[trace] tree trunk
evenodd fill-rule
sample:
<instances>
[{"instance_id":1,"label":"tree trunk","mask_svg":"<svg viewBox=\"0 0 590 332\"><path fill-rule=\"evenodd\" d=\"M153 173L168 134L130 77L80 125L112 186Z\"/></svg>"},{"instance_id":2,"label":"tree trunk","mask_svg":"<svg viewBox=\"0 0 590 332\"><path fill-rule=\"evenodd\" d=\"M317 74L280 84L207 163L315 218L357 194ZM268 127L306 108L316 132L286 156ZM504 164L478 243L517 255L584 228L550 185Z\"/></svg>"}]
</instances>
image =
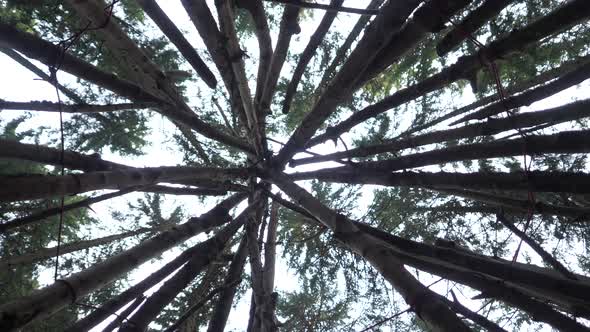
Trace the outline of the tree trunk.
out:
<instances>
[{"instance_id":1,"label":"tree trunk","mask_svg":"<svg viewBox=\"0 0 590 332\"><path fill-rule=\"evenodd\" d=\"M37 291L30 295L0 306L0 328L5 331L11 331L19 328L31 322L48 316L94 291L103 287L122 275L130 271L153 257L203 231L223 223L229 220L228 210L241 201L245 196L237 194L227 199L201 217L192 219L185 223L143 242L136 246L91 267L62 280L58 280L53 284Z\"/></svg>"},{"instance_id":2,"label":"tree trunk","mask_svg":"<svg viewBox=\"0 0 590 332\"><path fill-rule=\"evenodd\" d=\"M345 158L362 157L370 156L376 154L390 152L396 152L400 150L436 143L441 143L445 141L483 136L489 136L511 130L515 130L547 123L556 124L579 119L590 116L590 99L574 102L553 108L540 111L523 113L514 115L508 118L494 119L488 119L486 122L469 125L453 129L435 131L428 133L411 137L394 140L388 140L381 144L360 147L317 157L309 157L291 160L289 165L293 167L314 162L320 162Z\"/></svg>"},{"instance_id":3,"label":"tree trunk","mask_svg":"<svg viewBox=\"0 0 590 332\"><path fill-rule=\"evenodd\" d=\"M196 250L192 256L184 266L161 286L155 293L148 297L146 301L133 316L129 318L125 324L118 330L121 332L142 332L146 330L148 326L166 306L209 264L222 252L227 242L244 223L246 219L247 211L239 216L235 220L218 232L215 236L197 246L200 248Z\"/></svg>"},{"instance_id":4,"label":"tree trunk","mask_svg":"<svg viewBox=\"0 0 590 332\"><path fill-rule=\"evenodd\" d=\"M208 327L206 332L211 332L224 331L238 285L236 284L232 286L225 288L221 293L214 307ZM224 281L224 285L229 285L240 279L241 275L242 275L248 253L248 248L247 241L248 237L244 235L235 254Z\"/></svg>"},{"instance_id":5,"label":"tree trunk","mask_svg":"<svg viewBox=\"0 0 590 332\"><path fill-rule=\"evenodd\" d=\"M398 259L387 251L386 246L380 241L363 233L348 219L344 216L332 211L303 189L279 175L273 175L272 179L275 184L295 201L299 203L308 211L334 232L335 237L343 242L345 246L369 261L381 274L404 298L420 318L424 320L431 328L441 331L471 331L436 295L417 280L406 270Z\"/></svg>"},{"instance_id":6,"label":"tree trunk","mask_svg":"<svg viewBox=\"0 0 590 332\"><path fill-rule=\"evenodd\" d=\"M96 172L58 176L33 175L27 176L0 176L0 187L8 189L0 192L0 202L36 199L83 193L90 191L106 189L124 189L131 186L149 185L176 180L191 179L224 180L247 175L247 170L214 168L180 167L156 167L150 168Z\"/></svg>"},{"instance_id":7,"label":"tree trunk","mask_svg":"<svg viewBox=\"0 0 590 332\"><path fill-rule=\"evenodd\" d=\"M158 232L171 228L174 225L167 225L163 225L151 228L141 228L137 230L117 234L95 239L78 241L73 243L64 244L60 246L59 251L60 255L62 255L78 251L91 248L109 243L130 237L145 233ZM11 266L21 264L27 264L47 259L53 257L57 252L57 247L40 249L32 253L6 257L0 260L0 269L10 268Z\"/></svg>"},{"instance_id":8,"label":"tree trunk","mask_svg":"<svg viewBox=\"0 0 590 332\"><path fill-rule=\"evenodd\" d=\"M352 114L350 117L333 127L328 127L325 133L316 137L310 141L304 146L309 147L325 142L330 139L335 139L355 126L388 110L404 104L419 97L442 88L447 85L461 79L482 68L487 61L493 61L517 50L586 20L590 15L590 2L583 0L574 0L566 3L547 15L524 27L511 33L505 37L495 41L473 55L461 57L456 63L444 69L440 72L420 82L402 89L378 102ZM481 61L482 57L485 61Z\"/></svg>"}]
</instances>

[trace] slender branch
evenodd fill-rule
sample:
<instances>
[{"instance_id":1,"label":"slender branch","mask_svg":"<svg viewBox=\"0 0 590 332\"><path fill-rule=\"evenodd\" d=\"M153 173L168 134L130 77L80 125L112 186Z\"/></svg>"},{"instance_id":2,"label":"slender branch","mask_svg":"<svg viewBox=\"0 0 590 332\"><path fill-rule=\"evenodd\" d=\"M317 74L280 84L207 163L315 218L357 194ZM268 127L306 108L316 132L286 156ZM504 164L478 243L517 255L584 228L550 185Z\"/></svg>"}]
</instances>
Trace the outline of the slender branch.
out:
<instances>
[{"instance_id":1,"label":"slender branch","mask_svg":"<svg viewBox=\"0 0 590 332\"><path fill-rule=\"evenodd\" d=\"M498 325L485 317L471 310L460 303L457 299L455 295L451 289L451 293L453 297L453 301L448 300L446 297L440 296L441 300L447 304L452 310L458 313L471 320L488 331L495 332L508 332L502 328Z\"/></svg>"},{"instance_id":2,"label":"slender branch","mask_svg":"<svg viewBox=\"0 0 590 332\"><path fill-rule=\"evenodd\" d=\"M500 213L496 215L498 221L502 224L526 243L542 258L544 262L551 266L562 274L566 277L573 280L578 280L572 272L571 272L562 264L549 253L542 248L540 244L537 243L529 236L523 231L519 230L513 223L509 221Z\"/></svg>"},{"instance_id":3,"label":"slender branch","mask_svg":"<svg viewBox=\"0 0 590 332\"><path fill-rule=\"evenodd\" d=\"M50 76L27 59L19 54L19 53L9 48L3 47L0 44L0 52L2 52L24 67L28 69L35 74L41 79L51 84L55 84L59 91L71 100L79 104L83 104L84 100L77 95L77 94L66 87L54 81Z\"/></svg>"},{"instance_id":4,"label":"slender branch","mask_svg":"<svg viewBox=\"0 0 590 332\"><path fill-rule=\"evenodd\" d=\"M141 189L141 187L134 186L111 193L101 195L85 199L75 203L65 205L61 207L50 208L24 217L14 219L0 225L0 235L13 229L45 221L50 217L73 210L80 208L87 207L93 204L130 193Z\"/></svg>"},{"instance_id":5,"label":"slender branch","mask_svg":"<svg viewBox=\"0 0 590 332\"><path fill-rule=\"evenodd\" d=\"M515 84L506 88L505 90L507 95L513 95L527 90L538 85L552 80L564 74L572 71L581 66L590 62L590 55L586 55L564 63L558 67L548 70L529 79ZM437 124L456 116L499 100L498 93L494 93L465 106L459 108L424 124L407 130L395 138L404 137L414 133L431 127Z\"/></svg>"},{"instance_id":6,"label":"slender branch","mask_svg":"<svg viewBox=\"0 0 590 332\"><path fill-rule=\"evenodd\" d=\"M150 228L140 228L136 230L121 233L104 237L88 240L84 240L66 244L62 244L59 248L60 255L62 255L97 246L102 245L130 237L145 233L152 233L161 231L172 227L172 224L166 224ZM0 268L5 268L16 265L22 265L44 260L55 256L57 252L58 247L52 247L48 248L43 248L31 253L14 256L7 256L0 260Z\"/></svg>"},{"instance_id":7,"label":"slender branch","mask_svg":"<svg viewBox=\"0 0 590 332\"><path fill-rule=\"evenodd\" d=\"M127 317L134 311L145 301L145 298L146 297L142 296L137 298L126 308L120 314L116 315L116 318L108 325L101 331L103 332L110 332L114 330L122 324Z\"/></svg>"},{"instance_id":8,"label":"slender branch","mask_svg":"<svg viewBox=\"0 0 590 332\"><path fill-rule=\"evenodd\" d=\"M502 113L508 109L512 109L523 106L527 106L539 100L544 99L570 87L581 83L590 77L590 62L578 67L549 83L535 88L516 96L512 96L482 108L473 113L463 117L450 124L451 125L475 119L482 119Z\"/></svg>"}]
</instances>

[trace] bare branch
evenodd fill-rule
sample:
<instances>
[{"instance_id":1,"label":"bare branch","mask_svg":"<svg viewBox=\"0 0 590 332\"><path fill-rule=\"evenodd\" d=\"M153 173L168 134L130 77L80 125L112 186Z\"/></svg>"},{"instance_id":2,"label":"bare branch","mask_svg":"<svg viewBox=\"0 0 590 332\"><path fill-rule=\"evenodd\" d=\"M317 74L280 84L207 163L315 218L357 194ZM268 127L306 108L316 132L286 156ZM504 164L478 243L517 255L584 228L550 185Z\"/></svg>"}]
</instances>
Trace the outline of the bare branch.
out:
<instances>
[{"instance_id":1,"label":"bare branch","mask_svg":"<svg viewBox=\"0 0 590 332\"><path fill-rule=\"evenodd\" d=\"M498 221L502 223L502 224L526 243L542 258L544 262L551 266L562 274L566 277L573 280L578 280L572 272L571 272L562 264L549 253L545 250L529 236L523 231L519 230L512 222L508 221L502 213L498 213L496 216Z\"/></svg>"}]
</instances>

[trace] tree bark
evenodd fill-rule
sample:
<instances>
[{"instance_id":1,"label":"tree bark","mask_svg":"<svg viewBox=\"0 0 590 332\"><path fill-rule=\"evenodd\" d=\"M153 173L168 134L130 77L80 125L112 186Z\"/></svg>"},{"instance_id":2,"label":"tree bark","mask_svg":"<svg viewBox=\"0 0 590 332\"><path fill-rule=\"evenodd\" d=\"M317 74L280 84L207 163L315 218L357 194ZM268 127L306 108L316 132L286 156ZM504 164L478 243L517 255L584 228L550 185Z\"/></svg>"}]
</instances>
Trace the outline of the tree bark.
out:
<instances>
[{"instance_id":1,"label":"tree bark","mask_svg":"<svg viewBox=\"0 0 590 332\"><path fill-rule=\"evenodd\" d=\"M206 266L222 252L227 242L237 231L244 224L246 213L242 212L235 220L221 230L213 237L205 241L198 245L199 248L182 268L162 285L155 293L148 297L146 301L133 316L128 319L121 327L118 331L125 332L142 332L146 330L150 322L154 320L164 307L170 303Z\"/></svg>"},{"instance_id":2,"label":"tree bark","mask_svg":"<svg viewBox=\"0 0 590 332\"><path fill-rule=\"evenodd\" d=\"M140 5L146 14L157 24L160 29L170 40L177 48L183 56L190 64L197 73L209 87L213 89L216 87L217 81L214 75L199 56L193 47L186 39L183 34L169 18L166 14L158 5L155 0L136 0Z\"/></svg>"},{"instance_id":3,"label":"tree bark","mask_svg":"<svg viewBox=\"0 0 590 332\"><path fill-rule=\"evenodd\" d=\"M403 149L413 148L424 145L459 139L471 138L479 136L490 136L510 130L530 127L542 124L556 124L579 119L590 116L590 99L574 102L553 108L540 111L523 113L514 115L507 118L496 119L492 118L482 123L478 123L453 129L435 131L412 137L403 138L396 140L388 140L381 144L367 146L355 148L322 156L312 157L308 157L292 160L289 165L293 167L313 162L320 162L347 158L360 157L364 157L376 154L388 152L396 152Z\"/></svg>"},{"instance_id":4,"label":"tree bark","mask_svg":"<svg viewBox=\"0 0 590 332\"><path fill-rule=\"evenodd\" d=\"M306 68L316 52L317 49L324 39L337 15L337 12L331 11L325 13L317 28L311 37L307 45L300 56L291 79L288 84L282 106L282 113L287 114L290 109L292 101L297 91L297 88ZM340 7L345 0L331 0L330 5L332 7Z\"/></svg>"},{"instance_id":5,"label":"tree bark","mask_svg":"<svg viewBox=\"0 0 590 332\"><path fill-rule=\"evenodd\" d=\"M103 287L122 275L130 271L155 256L203 231L226 222L230 219L227 211L242 201L245 195L237 194L225 200L207 213L200 217L192 219L185 223L143 242L136 246L80 272L62 280L58 280L53 284L37 291L30 295L5 304L0 306L0 328L5 331L11 331L19 328L31 322L48 316L94 291Z\"/></svg>"},{"instance_id":6,"label":"tree bark","mask_svg":"<svg viewBox=\"0 0 590 332\"><path fill-rule=\"evenodd\" d=\"M482 68L485 64L481 59L491 62L508 54L540 40L584 21L590 16L590 2L583 0L574 0L566 3L555 10L521 29L514 31L507 36L491 43L475 54L461 57L456 63L420 82L400 90L376 103L356 112L348 118L333 127L328 127L325 133L318 136L309 141L305 146L310 147L324 142L330 139L335 139L355 126L388 110L397 107L426 94L440 89L449 84L461 79L465 79L468 75Z\"/></svg>"},{"instance_id":7,"label":"tree bark","mask_svg":"<svg viewBox=\"0 0 590 332\"><path fill-rule=\"evenodd\" d=\"M437 54L442 57L459 45L465 40L469 38L471 34L475 32L491 19L498 15L502 10L513 2L513 0L485 0L481 5L471 12L459 23L453 26L453 27L438 43L436 47Z\"/></svg>"},{"instance_id":8,"label":"tree bark","mask_svg":"<svg viewBox=\"0 0 590 332\"><path fill-rule=\"evenodd\" d=\"M11 201L36 199L83 193L89 191L107 189L124 189L132 186L151 185L161 182L188 179L208 179L225 180L247 176L247 170L241 169L228 169L185 167L155 167L139 169L96 172L60 176L40 175L18 176L0 176L0 187L7 189L0 193L0 201Z\"/></svg>"}]
</instances>

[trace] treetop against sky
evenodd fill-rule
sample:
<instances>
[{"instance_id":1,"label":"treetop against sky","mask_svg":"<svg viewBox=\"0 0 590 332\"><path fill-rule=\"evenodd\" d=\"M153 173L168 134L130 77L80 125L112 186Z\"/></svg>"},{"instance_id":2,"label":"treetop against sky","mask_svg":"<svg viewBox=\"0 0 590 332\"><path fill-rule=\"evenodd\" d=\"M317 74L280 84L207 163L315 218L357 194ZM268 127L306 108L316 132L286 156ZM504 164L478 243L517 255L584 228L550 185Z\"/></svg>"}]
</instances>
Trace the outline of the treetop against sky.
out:
<instances>
[{"instance_id":1,"label":"treetop against sky","mask_svg":"<svg viewBox=\"0 0 590 332\"><path fill-rule=\"evenodd\" d=\"M0 329L42 331L246 330L251 331L368 331L372 330L445 331L547 329L589 331L590 291L588 248L590 205L588 102L590 2L583 0L321 1L285 0L179 0L66 0L32 1L0 0L0 64L7 74L1 79L0 113Z\"/></svg>"}]
</instances>

